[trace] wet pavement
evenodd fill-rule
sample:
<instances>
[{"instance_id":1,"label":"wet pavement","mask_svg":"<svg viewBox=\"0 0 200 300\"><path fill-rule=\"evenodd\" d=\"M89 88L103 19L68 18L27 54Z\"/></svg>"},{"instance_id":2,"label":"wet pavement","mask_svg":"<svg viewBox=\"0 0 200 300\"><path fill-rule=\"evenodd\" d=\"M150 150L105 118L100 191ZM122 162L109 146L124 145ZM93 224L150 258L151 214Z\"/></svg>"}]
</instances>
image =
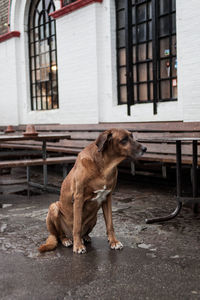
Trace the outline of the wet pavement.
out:
<instances>
[{"instance_id":1,"label":"wet pavement","mask_svg":"<svg viewBox=\"0 0 200 300\"><path fill-rule=\"evenodd\" d=\"M102 211L99 211L98 222L91 235L92 241L87 247L87 253L82 255L72 254L72 248L66 248L60 245L55 251L39 254L37 248L46 238L48 234L45 225L45 219L49 204L59 199L55 194L42 193L38 195L32 195L30 199L20 194L10 194L5 191L0 196L0 202L4 205L0 210L0 299L10 300L15 299L35 299L39 300L54 299L76 300L83 299L160 299L200 299L200 278L199 249L200 237L199 216L194 216L192 210L188 207L184 207L180 215L175 219L166 223L149 225L145 224L145 218L162 215L170 212L176 207L175 190L173 186L153 184L147 182L135 181L134 176L132 181L124 182L120 181L113 196L113 219L117 237L124 245L124 249L120 251L110 250L107 242Z\"/></svg>"}]
</instances>

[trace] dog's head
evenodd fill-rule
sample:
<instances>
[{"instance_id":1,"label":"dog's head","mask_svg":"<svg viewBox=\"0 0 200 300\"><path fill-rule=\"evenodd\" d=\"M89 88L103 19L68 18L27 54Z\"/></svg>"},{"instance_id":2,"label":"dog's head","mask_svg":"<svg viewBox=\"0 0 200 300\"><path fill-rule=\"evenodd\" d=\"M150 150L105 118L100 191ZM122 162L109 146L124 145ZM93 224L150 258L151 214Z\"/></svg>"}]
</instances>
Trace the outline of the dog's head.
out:
<instances>
[{"instance_id":1,"label":"dog's head","mask_svg":"<svg viewBox=\"0 0 200 300\"><path fill-rule=\"evenodd\" d=\"M115 155L125 158L129 158L134 161L146 152L147 148L135 140L134 139L132 133L126 130L122 129L112 129L104 131L102 134L100 134L96 141L96 143L99 152L102 151L102 152L107 150L109 153L110 151Z\"/></svg>"}]
</instances>

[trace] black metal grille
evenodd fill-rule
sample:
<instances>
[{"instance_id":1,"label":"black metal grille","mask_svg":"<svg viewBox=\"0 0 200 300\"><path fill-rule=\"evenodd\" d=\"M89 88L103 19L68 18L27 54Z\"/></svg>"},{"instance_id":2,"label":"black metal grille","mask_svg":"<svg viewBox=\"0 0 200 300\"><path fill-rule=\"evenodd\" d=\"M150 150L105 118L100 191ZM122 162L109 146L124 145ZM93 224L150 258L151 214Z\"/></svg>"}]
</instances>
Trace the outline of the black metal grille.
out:
<instances>
[{"instance_id":1,"label":"black metal grille","mask_svg":"<svg viewBox=\"0 0 200 300\"><path fill-rule=\"evenodd\" d=\"M117 54L118 76L118 88L119 104L128 103L128 114L130 114L130 105L137 103L145 103L154 102L154 113L158 113L156 103L159 101L168 101L177 100L177 70L176 47L176 13L175 0L116 0L117 34Z\"/></svg>"},{"instance_id":2,"label":"black metal grille","mask_svg":"<svg viewBox=\"0 0 200 300\"><path fill-rule=\"evenodd\" d=\"M55 7L53 1L49 0L32 1L29 13L29 23L28 27L29 39L29 48L30 70L31 98L31 110L47 110L54 109L58 108L58 85L57 62L56 37L56 26L55 22L52 17L48 16L51 12L55 11Z\"/></svg>"}]
</instances>

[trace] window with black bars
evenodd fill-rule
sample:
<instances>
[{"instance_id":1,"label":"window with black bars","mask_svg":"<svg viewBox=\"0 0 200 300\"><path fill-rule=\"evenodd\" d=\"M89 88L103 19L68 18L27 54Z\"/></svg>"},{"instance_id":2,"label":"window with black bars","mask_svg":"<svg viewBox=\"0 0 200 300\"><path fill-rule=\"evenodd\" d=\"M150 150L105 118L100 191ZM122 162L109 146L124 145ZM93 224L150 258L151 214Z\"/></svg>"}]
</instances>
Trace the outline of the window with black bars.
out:
<instances>
[{"instance_id":1,"label":"window with black bars","mask_svg":"<svg viewBox=\"0 0 200 300\"><path fill-rule=\"evenodd\" d=\"M128 114L130 114L130 106L137 103L153 103L153 110L155 115L157 112L157 102L177 100L177 69L176 46L176 11L175 0L116 0L117 53L118 79L118 104L128 104Z\"/></svg>"},{"instance_id":2,"label":"window with black bars","mask_svg":"<svg viewBox=\"0 0 200 300\"><path fill-rule=\"evenodd\" d=\"M48 15L55 10L54 2L50 0L40 0L38 1L32 1L31 6L29 12L29 22L28 26L29 42L29 53L30 71L31 105L31 110L49 110L58 108L58 74L57 61L56 38L56 26L55 22L52 17Z\"/></svg>"}]
</instances>

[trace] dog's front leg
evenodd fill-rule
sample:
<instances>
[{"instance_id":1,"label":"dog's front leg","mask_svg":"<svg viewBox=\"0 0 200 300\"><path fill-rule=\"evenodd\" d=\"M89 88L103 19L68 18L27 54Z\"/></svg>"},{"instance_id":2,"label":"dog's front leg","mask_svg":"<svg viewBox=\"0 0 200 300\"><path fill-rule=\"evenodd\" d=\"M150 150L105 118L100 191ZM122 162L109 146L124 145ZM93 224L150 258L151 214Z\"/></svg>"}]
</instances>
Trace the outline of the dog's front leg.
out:
<instances>
[{"instance_id":1,"label":"dog's front leg","mask_svg":"<svg viewBox=\"0 0 200 300\"><path fill-rule=\"evenodd\" d=\"M111 249L121 249L123 248L123 244L119 241L117 240L115 236L113 224L112 217L112 201L111 194L107 196L107 201L103 202L102 205L103 212L106 225L107 231L108 240L110 244Z\"/></svg>"},{"instance_id":2,"label":"dog's front leg","mask_svg":"<svg viewBox=\"0 0 200 300\"><path fill-rule=\"evenodd\" d=\"M83 243L81 238L82 224L82 220L83 202L83 197L80 195L75 195L74 197L73 214L74 212L73 225L73 252L76 253L81 254L86 252L86 248Z\"/></svg>"}]
</instances>

